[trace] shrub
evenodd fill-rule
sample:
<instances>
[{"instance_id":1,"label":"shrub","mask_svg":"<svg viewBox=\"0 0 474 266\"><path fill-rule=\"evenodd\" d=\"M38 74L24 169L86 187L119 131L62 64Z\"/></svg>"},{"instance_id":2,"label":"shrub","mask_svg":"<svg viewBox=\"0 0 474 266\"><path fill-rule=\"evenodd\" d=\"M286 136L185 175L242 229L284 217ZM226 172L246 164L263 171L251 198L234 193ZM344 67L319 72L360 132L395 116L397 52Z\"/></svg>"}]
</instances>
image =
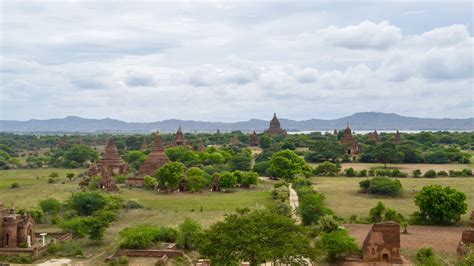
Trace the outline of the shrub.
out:
<instances>
[{"instance_id":1,"label":"shrub","mask_svg":"<svg viewBox=\"0 0 474 266\"><path fill-rule=\"evenodd\" d=\"M51 184L55 183L56 181L56 179L51 177L48 179L48 183Z\"/></svg>"},{"instance_id":2,"label":"shrub","mask_svg":"<svg viewBox=\"0 0 474 266\"><path fill-rule=\"evenodd\" d=\"M331 215L323 215L319 220L317 226L318 232L322 232L329 233L335 231L339 229L340 223Z\"/></svg>"},{"instance_id":3,"label":"shrub","mask_svg":"<svg viewBox=\"0 0 474 266\"><path fill-rule=\"evenodd\" d=\"M295 188L299 198L299 205L298 212L302 219L303 225L310 225L315 223L323 216L327 214L331 214L331 211L325 206L324 199L325 199L324 195L315 191L312 187L307 186L305 187Z\"/></svg>"},{"instance_id":4,"label":"shrub","mask_svg":"<svg viewBox=\"0 0 474 266\"><path fill-rule=\"evenodd\" d=\"M379 201L376 206L370 209L369 214L369 220L374 223L378 223L383 221L383 214L385 213L386 209L384 204L380 201Z\"/></svg>"},{"instance_id":5,"label":"shrub","mask_svg":"<svg viewBox=\"0 0 474 266\"><path fill-rule=\"evenodd\" d=\"M201 225L194 221L188 218L187 217L183 223L179 225L179 228L177 240L177 244L181 247L187 249L193 249L196 245L199 238L203 231Z\"/></svg>"},{"instance_id":6,"label":"shrub","mask_svg":"<svg viewBox=\"0 0 474 266\"><path fill-rule=\"evenodd\" d=\"M419 212L412 215L417 218L417 222L425 221L428 223L439 225L448 225L459 221L461 215L466 213L467 208L466 195L450 187L442 187L438 185L424 186L421 191L415 196L415 205L419 208Z\"/></svg>"},{"instance_id":7,"label":"shrub","mask_svg":"<svg viewBox=\"0 0 474 266\"><path fill-rule=\"evenodd\" d=\"M416 254L416 262L420 265L432 266L443 265L437 260L433 251L432 248L428 247L426 247L418 250Z\"/></svg>"},{"instance_id":8,"label":"shrub","mask_svg":"<svg viewBox=\"0 0 474 266\"><path fill-rule=\"evenodd\" d=\"M437 174L435 170L430 169L429 171L428 169L428 171L424 173L423 177L428 178L435 178Z\"/></svg>"},{"instance_id":9,"label":"shrub","mask_svg":"<svg viewBox=\"0 0 474 266\"><path fill-rule=\"evenodd\" d=\"M147 249L152 245L159 234L159 228L147 225L138 225L134 227L127 227L121 231L119 233L121 239L119 244L121 248L136 249Z\"/></svg>"},{"instance_id":10,"label":"shrub","mask_svg":"<svg viewBox=\"0 0 474 266\"><path fill-rule=\"evenodd\" d=\"M114 177L116 181L116 183L121 184L125 184L126 180L127 180L127 176L125 175L118 175Z\"/></svg>"},{"instance_id":11,"label":"shrub","mask_svg":"<svg viewBox=\"0 0 474 266\"><path fill-rule=\"evenodd\" d=\"M368 170L364 169L360 171L359 172L357 176L360 177L366 177L367 175L367 171Z\"/></svg>"},{"instance_id":12,"label":"shrub","mask_svg":"<svg viewBox=\"0 0 474 266\"><path fill-rule=\"evenodd\" d=\"M254 168L253 166L253 171L257 172L259 175L263 176L267 176L268 174L267 170L269 169L270 165L270 161L263 161L255 163Z\"/></svg>"},{"instance_id":13,"label":"shrub","mask_svg":"<svg viewBox=\"0 0 474 266\"><path fill-rule=\"evenodd\" d=\"M446 171L442 170L438 172L437 175L437 176L444 177L448 176L448 173Z\"/></svg>"},{"instance_id":14,"label":"shrub","mask_svg":"<svg viewBox=\"0 0 474 266\"><path fill-rule=\"evenodd\" d=\"M61 204L57 199L53 198L47 198L47 199L40 201L39 204L40 207L44 213L53 214L57 214L59 211L61 207Z\"/></svg>"},{"instance_id":15,"label":"shrub","mask_svg":"<svg viewBox=\"0 0 474 266\"><path fill-rule=\"evenodd\" d=\"M398 180L387 177L373 177L375 178L365 180L358 183L363 193L380 195L389 196L393 197L400 196L402 192L402 186L400 181Z\"/></svg>"},{"instance_id":16,"label":"shrub","mask_svg":"<svg viewBox=\"0 0 474 266\"><path fill-rule=\"evenodd\" d=\"M348 235L346 230L339 229L328 233L323 233L319 236L315 246L327 253L327 260L331 262L335 260L357 252L359 249L354 239Z\"/></svg>"},{"instance_id":17,"label":"shrub","mask_svg":"<svg viewBox=\"0 0 474 266\"><path fill-rule=\"evenodd\" d=\"M336 176L339 172L341 168L339 164L335 164L327 161L320 164L315 168L314 173L315 175L320 176Z\"/></svg>"},{"instance_id":18,"label":"shrub","mask_svg":"<svg viewBox=\"0 0 474 266\"><path fill-rule=\"evenodd\" d=\"M77 211L78 214L82 216L89 216L94 212L103 208L107 205L107 201L105 197L101 193L91 191L93 192L82 192L73 194L68 201L68 206ZM112 199L112 197L109 198Z\"/></svg>"},{"instance_id":19,"label":"shrub","mask_svg":"<svg viewBox=\"0 0 474 266\"><path fill-rule=\"evenodd\" d=\"M400 177L402 178L407 177L407 174L397 169L396 169L392 170L392 171L390 176L395 177Z\"/></svg>"},{"instance_id":20,"label":"shrub","mask_svg":"<svg viewBox=\"0 0 474 266\"><path fill-rule=\"evenodd\" d=\"M415 170L413 170L412 174L414 178L418 178L421 177L421 170L417 169Z\"/></svg>"},{"instance_id":21,"label":"shrub","mask_svg":"<svg viewBox=\"0 0 474 266\"><path fill-rule=\"evenodd\" d=\"M140 209L144 208L143 204L142 204L135 200L127 200L124 204L124 208L129 209Z\"/></svg>"},{"instance_id":22,"label":"shrub","mask_svg":"<svg viewBox=\"0 0 474 266\"><path fill-rule=\"evenodd\" d=\"M14 183L11 183L10 188L15 189L13 188L18 188L19 187L19 183L15 182L12 182Z\"/></svg>"},{"instance_id":23,"label":"shrub","mask_svg":"<svg viewBox=\"0 0 474 266\"><path fill-rule=\"evenodd\" d=\"M350 177L354 177L358 174L357 173L352 167L345 169L345 176Z\"/></svg>"},{"instance_id":24,"label":"shrub","mask_svg":"<svg viewBox=\"0 0 474 266\"><path fill-rule=\"evenodd\" d=\"M144 177L144 187L147 189L151 190L155 189L156 181L155 179L148 175L147 175L145 176Z\"/></svg>"}]
</instances>

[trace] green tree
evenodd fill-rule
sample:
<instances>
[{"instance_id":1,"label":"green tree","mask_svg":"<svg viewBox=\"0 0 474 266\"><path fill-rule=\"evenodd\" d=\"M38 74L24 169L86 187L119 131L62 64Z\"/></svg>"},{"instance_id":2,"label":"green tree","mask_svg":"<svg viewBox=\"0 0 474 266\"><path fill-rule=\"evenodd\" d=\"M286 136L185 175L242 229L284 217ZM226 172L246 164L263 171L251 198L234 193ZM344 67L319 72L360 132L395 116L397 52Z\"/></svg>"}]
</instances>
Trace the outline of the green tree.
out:
<instances>
[{"instance_id":1,"label":"green tree","mask_svg":"<svg viewBox=\"0 0 474 266\"><path fill-rule=\"evenodd\" d=\"M99 210L103 208L107 205L107 201L105 197L101 193L92 191L90 192L81 192L73 194L68 201L68 206L75 210L79 215L84 216L91 216L94 212Z\"/></svg>"},{"instance_id":2,"label":"green tree","mask_svg":"<svg viewBox=\"0 0 474 266\"><path fill-rule=\"evenodd\" d=\"M97 160L99 155L98 152L88 146L84 145L73 145L64 155L64 159L67 161L74 161L80 165L83 165L85 162L90 161L95 161Z\"/></svg>"},{"instance_id":3,"label":"green tree","mask_svg":"<svg viewBox=\"0 0 474 266\"><path fill-rule=\"evenodd\" d=\"M348 235L347 230L340 229L327 233L322 233L318 238L316 242L316 247L326 252L327 254L327 260L331 262L344 257L351 254L358 252L358 247L354 239Z\"/></svg>"},{"instance_id":4,"label":"green tree","mask_svg":"<svg viewBox=\"0 0 474 266\"><path fill-rule=\"evenodd\" d=\"M283 150L273 154L270 161L270 166L268 170L272 177L276 177L283 178L287 180L291 180L297 175L310 176L312 171L310 167L305 163L305 161L292 151L288 150Z\"/></svg>"},{"instance_id":5,"label":"green tree","mask_svg":"<svg viewBox=\"0 0 474 266\"><path fill-rule=\"evenodd\" d=\"M249 171L251 168L252 159L251 152L249 149L243 149L241 152L234 154L230 160L230 165L231 169L235 171L236 170Z\"/></svg>"},{"instance_id":6,"label":"green tree","mask_svg":"<svg viewBox=\"0 0 474 266\"><path fill-rule=\"evenodd\" d=\"M196 166L200 163L200 159L198 153L191 150L190 148L181 146L179 147L170 148L166 149L166 153L169 158L172 162L179 162L183 163L186 167Z\"/></svg>"},{"instance_id":7,"label":"green tree","mask_svg":"<svg viewBox=\"0 0 474 266\"><path fill-rule=\"evenodd\" d=\"M379 201L376 206L370 209L369 214L369 220L374 223L378 223L383 221L384 213L386 212L386 208L384 204L380 201Z\"/></svg>"},{"instance_id":8,"label":"green tree","mask_svg":"<svg viewBox=\"0 0 474 266\"><path fill-rule=\"evenodd\" d=\"M61 207L61 204L57 199L53 198L48 198L39 202L40 207L44 213L51 214L57 214L59 211Z\"/></svg>"},{"instance_id":9,"label":"green tree","mask_svg":"<svg viewBox=\"0 0 474 266\"><path fill-rule=\"evenodd\" d=\"M339 164L337 164L330 162L327 161L320 164L315 168L314 173L315 175L320 176L336 176L339 172L341 168Z\"/></svg>"},{"instance_id":10,"label":"green tree","mask_svg":"<svg viewBox=\"0 0 474 266\"><path fill-rule=\"evenodd\" d=\"M235 188L237 185L237 179L235 175L231 172L226 171L222 173L219 178L219 184L220 188L225 189L225 190Z\"/></svg>"},{"instance_id":11,"label":"green tree","mask_svg":"<svg viewBox=\"0 0 474 266\"><path fill-rule=\"evenodd\" d=\"M147 189L151 190L155 189L156 181L155 179L148 175L147 175L145 176L144 177L144 187Z\"/></svg>"},{"instance_id":12,"label":"green tree","mask_svg":"<svg viewBox=\"0 0 474 266\"><path fill-rule=\"evenodd\" d=\"M205 178L204 173L204 171L199 168L195 167L189 168L186 174L187 185L187 189L191 191L192 192L194 192L202 190L208 185L209 181L209 180Z\"/></svg>"},{"instance_id":13,"label":"green tree","mask_svg":"<svg viewBox=\"0 0 474 266\"><path fill-rule=\"evenodd\" d=\"M415 196L415 204L419 209L419 215L429 223L440 225L447 225L452 224L460 220L461 215L466 213L467 208L466 195L450 187L444 187L437 185L424 186L421 191Z\"/></svg>"},{"instance_id":14,"label":"green tree","mask_svg":"<svg viewBox=\"0 0 474 266\"><path fill-rule=\"evenodd\" d=\"M262 135L259 139L259 144L262 149L266 149L270 148L272 144L272 140L270 136L266 135Z\"/></svg>"},{"instance_id":15,"label":"green tree","mask_svg":"<svg viewBox=\"0 0 474 266\"><path fill-rule=\"evenodd\" d=\"M164 186L165 187L167 191L172 191L177 189L178 188L179 182L184 176L185 172L185 166L180 162L169 162L158 169L154 176L158 181L160 185Z\"/></svg>"},{"instance_id":16,"label":"green tree","mask_svg":"<svg viewBox=\"0 0 474 266\"><path fill-rule=\"evenodd\" d=\"M177 243L180 247L191 250L195 248L198 241L202 234L203 230L200 224L188 218L186 218L184 222L178 226L178 230Z\"/></svg>"},{"instance_id":17,"label":"green tree","mask_svg":"<svg viewBox=\"0 0 474 266\"><path fill-rule=\"evenodd\" d=\"M66 176L69 180L71 182L75 175L74 173L67 173Z\"/></svg>"},{"instance_id":18,"label":"green tree","mask_svg":"<svg viewBox=\"0 0 474 266\"><path fill-rule=\"evenodd\" d=\"M127 151L124 156L124 159L131 168L135 170L138 170L141 165L147 159L147 155L141 151L137 150L129 150L131 151Z\"/></svg>"},{"instance_id":19,"label":"green tree","mask_svg":"<svg viewBox=\"0 0 474 266\"><path fill-rule=\"evenodd\" d=\"M384 142L376 146L375 150L373 155L376 161L383 163L384 163L384 167L386 168L387 164L391 162L398 162L403 161L404 155L403 153L398 151L396 145L392 142Z\"/></svg>"},{"instance_id":20,"label":"green tree","mask_svg":"<svg viewBox=\"0 0 474 266\"><path fill-rule=\"evenodd\" d=\"M291 218L279 215L266 210L258 210L250 212L247 210L239 210L238 213L226 215L224 221L220 221L212 225L209 229L205 231L198 246L199 253L208 258L218 265L232 265L242 261L249 261L251 265L258 265L266 261L277 261L288 264L298 264L303 263L304 258L314 258L314 251L310 243L310 239L305 228L295 224Z\"/></svg>"}]
</instances>

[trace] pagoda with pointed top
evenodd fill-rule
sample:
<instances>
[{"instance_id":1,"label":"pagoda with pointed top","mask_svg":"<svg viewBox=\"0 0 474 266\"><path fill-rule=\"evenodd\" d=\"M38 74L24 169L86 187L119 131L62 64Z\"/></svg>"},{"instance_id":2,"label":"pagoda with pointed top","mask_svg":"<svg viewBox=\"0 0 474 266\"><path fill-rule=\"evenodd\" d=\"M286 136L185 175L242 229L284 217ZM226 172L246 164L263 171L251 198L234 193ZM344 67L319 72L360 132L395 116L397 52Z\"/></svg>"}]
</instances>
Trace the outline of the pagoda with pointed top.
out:
<instances>
[{"instance_id":1,"label":"pagoda with pointed top","mask_svg":"<svg viewBox=\"0 0 474 266\"><path fill-rule=\"evenodd\" d=\"M240 142L235 135L233 135L229 142L229 145L234 146L236 146L240 144Z\"/></svg>"},{"instance_id":2,"label":"pagoda with pointed top","mask_svg":"<svg viewBox=\"0 0 474 266\"><path fill-rule=\"evenodd\" d=\"M166 154L162 144L161 139L159 132L157 132L155 136L155 139L151 150L147 158L144 163L140 166L139 171L139 175L143 176L148 175L153 175L158 168L159 168L169 161L169 159Z\"/></svg>"},{"instance_id":3,"label":"pagoda with pointed top","mask_svg":"<svg viewBox=\"0 0 474 266\"><path fill-rule=\"evenodd\" d=\"M175 136L175 140L174 145L178 146L182 146L185 145L185 140L184 135L182 131L181 127L180 125L177 131Z\"/></svg>"},{"instance_id":4,"label":"pagoda with pointed top","mask_svg":"<svg viewBox=\"0 0 474 266\"><path fill-rule=\"evenodd\" d=\"M113 177L118 175L127 174L128 172L128 166L119 155L118 150L113 140L109 139L103 156L97 163L97 164L89 169L87 173L90 176L97 176L101 177L100 185L102 189L109 191L114 191L118 190Z\"/></svg>"},{"instance_id":5,"label":"pagoda with pointed top","mask_svg":"<svg viewBox=\"0 0 474 266\"><path fill-rule=\"evenodd\" d=\"M346 151L347 155L353 155L358 154L360 150L357 140L353 137L352 132L352 131L349 126L349 123L347 123L347 126L343 133L343 135L340 141L340 144L346 147Z\"/></svg>"},{"instance_id":6,"label":"pagoda with pointed top","mask_svg":"<svg viewBox=\"0 0 474 266\"><path fill-rule=\"evenodd\" d=\"M401 135L398 129L397 130L394 137L394 143L396 144L400 144L401 142Z\"/></svg>"},{"instance_id":7,"label":"pagoda with pointed top","mask_svg":"<svg viewBox=\"0 0 474 266\"><path fill-rule=\"evenodd\" d=\"M379 136L377 130L373 130L375 131L373 132L368 133L368 139L376 142L379 142L380 138L379 140Z\"/></svg>"},{"instance_id":8,"label":"pagoda with pointed top","mask_svg":"<svg viewBox=\"0 0 474 266\"><path fill-rule=\"evenodd\" d=\"M257 134L255 130L254 130L252 134L250 134L249 139L250 142L250 146L259 146L259 139Z\"/></svg>"},{"instance_id":9,"label":"pagoda with pointed top","mask_svg":"<svg viewBox=\"0 0 474 266\"><path fill-rule=\"evenodd\" d=\"M206 148L202 140L201 140L197 147L197 151L202 152L206 150Z\"/></svg>"},{"instance_id":10,"label":"pagoda with pointed top","mask_svg":"<svg viewBox=\"0 0 474 266\"><path fill-rule=\"evenodd\" d=\"M266 130L264 132L265 134L274 135L281 135L286 136L287 134L287 132L283 129L282 129L279 121L276 115L276 113L274 113L274 115L271 121L270 122L270 127Z\"/></svg>"}]
</instances>

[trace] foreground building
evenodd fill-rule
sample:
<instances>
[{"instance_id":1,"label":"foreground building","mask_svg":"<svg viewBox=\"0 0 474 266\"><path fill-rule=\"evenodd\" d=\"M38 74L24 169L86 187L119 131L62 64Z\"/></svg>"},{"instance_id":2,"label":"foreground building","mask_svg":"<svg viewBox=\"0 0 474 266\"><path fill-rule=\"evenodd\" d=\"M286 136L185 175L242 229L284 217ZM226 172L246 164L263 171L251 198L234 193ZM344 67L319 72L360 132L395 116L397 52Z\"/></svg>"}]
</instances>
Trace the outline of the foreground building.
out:
<instances>
[{"instance_id":1,"label":"foreground building","mask_svg":"<svg viewBox=\"0 0 474 266\"><path fill-rule=\"evenodd\" d=\"M271 121L270 120L270 124L269 128L264 131L265 134L274 135L279 135L286 136L287 134L287 132L283 129L282 129L279 121L276 115L276 113L274 113L274 115Z\"/></svg>"},{"instance_id":2,"label":"foreground building","mask_svg":"<svg viewBox=\"0 0 474 266\"><path fill-rule=\"evenodd\" d=\"M378 223L373 225L371 230L366 237L363 243L362 250L363 262L372 265L372 263L403 264L403 261L400 252L400 224L393 222L385 222L383 223Z\"/></svg>"},{"instance_id":3,"label":"foreground building","mask_svg":"<svg viewBox=\"0 0 474 266\"><path fill-rule=\"evenodd\" d=\"M1 237L0 242L0 248L10 248L25 247L29 247L35 243L35 223L31 216L27 214L21 215L16 213L14 208L6 209L3 203L0 203L0 233Z\"/></svg>"},{"instance_id":4,"label":"foreground building","mask_svg":"<svg viewBox=\"0 0 474 266\"><path fill-rule=\"evenodd\" d=\"M457 248L457 253L462 256L466 255L466 253L468 250L470 245L474 245L474 211L471 212L470 221L467 229L463 231L462 236Z\"/></svg>"}]
</instances>

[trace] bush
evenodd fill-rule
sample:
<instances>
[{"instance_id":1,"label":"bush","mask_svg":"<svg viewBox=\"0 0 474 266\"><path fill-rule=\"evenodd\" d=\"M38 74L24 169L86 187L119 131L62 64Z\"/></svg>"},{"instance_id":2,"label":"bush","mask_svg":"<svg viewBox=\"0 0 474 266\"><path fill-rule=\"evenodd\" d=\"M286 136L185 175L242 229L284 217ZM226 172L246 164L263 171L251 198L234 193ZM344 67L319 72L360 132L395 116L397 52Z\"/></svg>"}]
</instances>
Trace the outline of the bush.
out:
<instances>
[{"instance_id":1,"label":"bush","mask_svg":"<svg viewBox=\"0 0 474 266\"><path fill-rule=\"evenodd\" d=\"M155 179L148 175L147 175L145 176L144 177L144 186L146 189L153 190L155 189L156 181Z\"/></svg>"},{"instance_id":2,"label":"bush","mask_svg":"<svg viewBox=\"0 0 474 266\"><path fill-rule=\"evenodd\" d=\"M107 205L107 201L105 197L101 193L91 191L93 192L84 192L76 193L72 195L68 202L68 206L77 211L78 214L82 216L90 216L94 212L103 208Z\"/></svg>"},{"instance_id":3,"label":"bush","mask_svg":"<svg viewBox=\"0 0 474 266\"><path fill-rule=\"evenodd\" d=\"M126 256L122 256L120 257L116 257L111 261L109 263L110 266L122 266L129 265L129 258Z\"/></svg>"},{"instance_id":4,"label":"bush","mask_svg":"<svg viewBox=\"0 0 474 266\"><path fill-rule=\"evenodd\" d=\"M402 178L407 177L407 174L397 169L396 169L392 170L392 171L390 176L395 177L400 177Z\"/></svg>"},{"instance_id":5,"label":"bush","mask_svg":"<svg viewBox=\"0 0 474 266\"><path fill-rule=\"evenodd\" d=\"M148 225L138 225L134 227L127 227L121 231L119 233L121 239L119 244L121 248L134 249L146 249L152 246L154 242L159 234L159 228Z\"/></svg>"},{"instance_id":6,"label":"bush","mask_svg":"<svg viewBox=\"0 0 474 266\"><path fill-rule=\"evenodd\" d=\"M428 169L428 171L424 173L423 177L428 178L435 178L437 174L435 170L430 169L429 171Z\"/></svg>"},{"instance_id":7,"label":"bush","mask_svg":"<svg viewBox=\"0 0 474 266\"><path fill-rule=\"evenodd\" d=\"M44 213L52 214L56 214L60 211L61 205L61 204L57 199L53 198L47 198L47 199L40 201L39 204L40 207Z\"/></svg>"},{"instance_id":8,"label":"bush","mask_svg":"<svg viewBox=\"0 0 474 266\"><path fill-rule=\"evenodd\" d=\"M10 188L15 189L13 188L18 188L19 187L19 183L15 182L12 182L14 183L11 183Z\"/></svg>"},{"instance_id":9,"label":"bush","mask_svg":"<svg viewBox=\"0 0 474 266\"><path fill-rule=\"evenodd\" d=\"M437 175L437 176L444 177L448 176L448 173L446 171L442 170L438 172Z\"/></svg>"},{"instance_id":10,"label":"bush","mask_svg":"<svg viewBox=\"0 0 474 266\"><path fill-rule=\"evenodd\" d=\"M340 223L336 220L334 216L330 215L323 215L319 220L317 226L318 232L322 232L329 233L335 231L339 229Z\"/></svg>"},{"instance_id":11,"label":"bush","mask_svg":"<svg viewBox=\"0 0 474 266\"><path fill-rule=\"evenodd\" d=\"M318 238L316 243L316 247L327 253L327 260L331 262L344 257L351 254L358 252L359 249L354 239L348 235L347 231L342 229L338 229L338 230L327 233L322 233Z\"/></svg>"},{"instance_id":12,"label":"bush","mask_svg":"<svg viewBox=\"0 0 474 266\"><path fill-rule=\"evenodd\" d=\"M198 240L203 231L201 225L194 221L188 218L187 217L183 223L179 225L178 237L177 238L177 243L181 248L188 249L193 249L196 245Z\"/></svg>"},{"instance_id":13,"label":"bush","mask_svg":"<svg viewBox=\"0 0 474 266\"><path fill-rule=\"evenodd\" d=\"M379 195L389 196L393 197L400 196L402 192L402 186L400 181L398 180L387 177L374 177L374 178L361 181L359 184L362 192L365 193Z\"/></svg>"},{"instance_id":14,"label":"bush","mask_svg":"<svg viewBox=\"0 0 474 266\"><path fill-rule=\"evenodd\" d=\"M140 209L144 208L143 204L142 204L135 200L127 200L124 204L124 208L129 209Z\"/></svg>"},{"instance_id":15,"label":"bush","mask_svg":"<svg viewBox=\"0 0 474 266\"><path fill-rule=\"evenodd\" d=\"M331 214L331 210L325 206L324 199L325 199L324 195L317 192L310 186L305 186L307 187L303 187L295 188L299 198L299 206L298 210L297 210L301 217L304 225L310 225L318 222L321 217L327 214Z\"/></svg>"},{"instance_id":16,"label":"bush","mask_svg":"<svg viewBox=\"0 0 474 266\"><path fill-rule=\"evenodd\" d=\"M438 185L424 186L421 191L415 196L415 205L421 210L413 215L413 216L417 222L425 222L438 225L447 225L452 224L460 220L461 215L466 213L467 208L466 195L450 187L442 187Z\"/></svg>"},{"instance_id":17,"label":"bush","mask_svg":"<svg viewBox=\"0 0 474 266\"><path fill-rule=\"evenodd\" d=\"M386 210L385 205L381 202L379 201L376 206L370 209L369 214L369 220L373 223L378 223L383 221L383 214L384 214Z\"/></svg>"},{"instance_id":18,"label":"bush","mask_svg":"<svg viewBox=\"0 0 474 266\"><path fill-rule=\"evenodd\" d=\"M253 166L253 171L257 172L260 176L267 176L268 174L267 170L269 169L270 165L270 161L263 161L255 163L254 168Z\"/></svg>"},{"instance_id":19,"label":"bush","mask_svg":"<svg viewBox=\"0 0 474 266\"><path fill-rule=\"evenodd\" d=\"M125 175L118 175L114 177L116 181L117 184L125 184L126 180L127 180L127 176Z\"/></svg>"},{"instance_id":20,"label":"bush","mask_svg":"<svg viewBox=\"0 0 474 266\"><path fill-rule=\"evenodd\" d=\"M357 176L360 177L366 177L367 175L367 170L364 169L360 171L359 172Z\"/></svg>"},{"instance_id":21,"label":"bush","mask_svg":"<svg viewBox=\"0 0 474 266\"><path fill-rule=\"evenodd\" d=\"M358 174L357 173L352 167L345 169L345 176L350 177L354 177Z\"/></svg>"},{"instance_id":22,"label":"bush","mask_svg":"<svg viewBox=\"0 0 474 266\"><path fill-rule=\"evenodd\" d=\"M51 184L55 183L56 181L56 179L51 177L48 179L48 183Z\"/></svg>"},{"instance_id":23,"label":"bush","mask_svg":"<svg viewBox=\"0 0 474 266\"><path fill-rule=\"evenodd\" d=\"M418 265L435 266L440 265L444 265L441 263L437 260L433 251L432 248L426 247L418 250L416 254L416 261Z\"/></svg>"},{"instance_id":24,"label":"bush","mask_svg":"<svg viewBox=\"0 0 474 266\"><path fill-rule=\"evenodd\" d=\"M320 164L315 168L314 173L315 175L320 176L336 176L339 172L341 168L339 164L335 164L327 161Z\"/></svg>"},{"instance_id":25,"label":"bush","mask_svg":"<svg viewBox=\"0 0 474 266\"><path fill-rule=\"evenodd\" d=\"M417 169L415 170L413 170L412 174L414 178L418 178L421 177L421 170Z\"/></svg>"}]
</instances>

